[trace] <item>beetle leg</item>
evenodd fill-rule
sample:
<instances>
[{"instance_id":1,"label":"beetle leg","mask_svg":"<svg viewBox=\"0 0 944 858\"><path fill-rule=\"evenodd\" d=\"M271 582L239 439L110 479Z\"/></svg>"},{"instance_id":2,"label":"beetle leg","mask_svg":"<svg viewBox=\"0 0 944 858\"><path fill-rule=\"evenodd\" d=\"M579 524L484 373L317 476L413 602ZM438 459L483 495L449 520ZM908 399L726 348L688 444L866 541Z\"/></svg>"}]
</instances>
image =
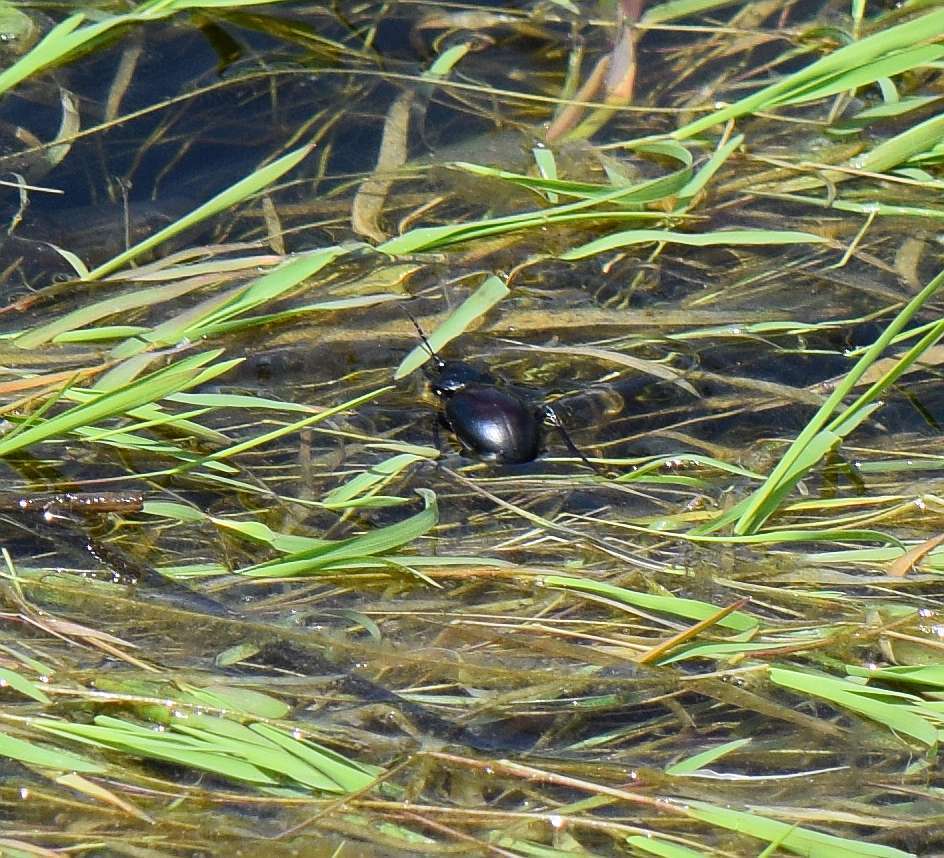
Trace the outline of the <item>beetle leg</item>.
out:
<instances>
[{"instance_id":1,"label":"beetle leg","mask_svg":"<svg viewBox=\"0 0 944 858\"><path fill-rule=\"evenodd\" d=\"M601 467L590 461L587 457L576 445L573 441L556 411L549 405L544 405L542 409L544 421L549 425L557 430L569 452L573 455L577 457L586 465L597 473L606 476L606 474Z\"/></svg>"},{"instance_id":2,"label":"beetle leg","mask_svg":"<svg viewBox=\"0 0 944 858\"><path fill-rule=\"evenodd\" d=\"M464 455L469 452L454 434L453 429L446 417L442 412L437 412L432 425L433 445L438 451L441 459L448 455L454 455L458 452ZM446 440L443 442L441 430L445 430L447 434ZM454 438L454 444L450 441Z\"/></svg>"},{"instance_id":3,"label":"beetle leg","mask_svg":"<svg viewBox=\"0 0 944 858\"><path fill-rule=\"evenodd\" d=\"M436 412L433 419L432 424L433 446L440 452L440 456L444 452L442 451L440 428L449 428L445 421L444 415L440 412Z\"/></svg>"}]
</instances>

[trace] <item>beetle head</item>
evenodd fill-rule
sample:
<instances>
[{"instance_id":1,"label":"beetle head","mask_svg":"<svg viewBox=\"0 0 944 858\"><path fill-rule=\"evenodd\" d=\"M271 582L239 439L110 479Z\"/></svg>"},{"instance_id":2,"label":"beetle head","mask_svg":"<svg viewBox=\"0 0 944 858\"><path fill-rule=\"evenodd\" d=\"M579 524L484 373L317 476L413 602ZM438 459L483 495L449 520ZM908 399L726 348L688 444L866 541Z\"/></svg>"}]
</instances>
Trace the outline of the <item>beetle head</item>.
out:
<instances>
[{"instance_id":1,"label":"beetle head","mask_svg":"<svg viewBox=\"0 0 944 858\"><path fill-rule=\"evenodd\" d=\"M481 371L462 361L443 361L436 356L436 365L434 369L427 369L426 374L430 382L433 393L442 398L446 398L474 384L487 385L495 385L495 379L488 373Z\"/></svg>"},{"instance_id":2,"label":"beetle head","mask_svg":"<svg viewBox=\"0 0 944 858\"><path fill-rule=\"evenodd\" d=\"M432 360L422 367L424 374L429 381L434 394L441 398L447 398L473 384L488 385L495 385L495 378L487 373L478 370L463 361L444 361L432 347L418 321L404 306L403 310L414 326L424 348Z\"/></svg>"}]
</instances>

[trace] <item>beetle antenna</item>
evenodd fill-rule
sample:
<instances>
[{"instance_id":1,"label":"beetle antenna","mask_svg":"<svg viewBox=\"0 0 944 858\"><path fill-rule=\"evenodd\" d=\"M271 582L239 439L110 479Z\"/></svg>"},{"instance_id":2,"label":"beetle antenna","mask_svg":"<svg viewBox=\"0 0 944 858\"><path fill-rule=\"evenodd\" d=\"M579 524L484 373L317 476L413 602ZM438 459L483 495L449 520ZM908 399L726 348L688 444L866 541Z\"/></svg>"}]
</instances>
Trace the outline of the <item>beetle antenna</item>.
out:
<instances>
[{"instance_id":1,"label":"beetle antenna","mask_svg":"<svg viewBox=\"0 0 944 858\"><path fill-rule=\"evenodd\" d=\"M549 405L545 405L543 409L543 415L546 422L551 426L557 430L569 452L580 459L583 463L594 471L602 476L608 476L602 468L588 459L586 455L579 449L573 441L556 411Z\"/></svg>"},{"instance_id":2,"label":"beetle antenna","mask_svg":"<svg viewBox=\"0 0 944 858\"><path fill-rule=\"evenodd\" d=\"M425 333L416 318L407 310L405 306L401 305L401 308L405 314L409 318L417 332L424 347L436 364L439 369L442 369L446 364L432 348Z\"/></svg>"}]
</instances>

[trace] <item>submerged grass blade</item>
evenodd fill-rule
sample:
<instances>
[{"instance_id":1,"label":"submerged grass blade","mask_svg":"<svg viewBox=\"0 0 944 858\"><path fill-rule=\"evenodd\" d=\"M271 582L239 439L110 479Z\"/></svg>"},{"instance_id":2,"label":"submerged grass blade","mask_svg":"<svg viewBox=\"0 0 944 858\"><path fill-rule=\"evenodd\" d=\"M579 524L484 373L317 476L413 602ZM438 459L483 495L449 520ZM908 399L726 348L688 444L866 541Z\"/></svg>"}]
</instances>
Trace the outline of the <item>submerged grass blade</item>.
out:
<instances>
[{"instance_id":1,"label":"submerged grass blade","mask_svg":"<svg viewBox=\"0 0 944 858\"><path fill-rule=\"evenodd\" d=\"M202 742L179 733L158 732L112 718L97 718L95 724L79 724L35 719L34 726L52 734L97 747L110 749L140 757L160 760L212 773L224 777L256 785L277 786L280 780L261 768L208 741Z\"/></svg>"},{"instance_id":2,"label":"submerged grass blade","mask_svg":"<svg viewBox=\"0 0 944 858\"><path fill-rule=\"evenodd\" d=\"M78 405L7 438L0 437L0 456L5 456L34 444L56 438L61 438L80 428L89 426L107 418L123 415L140 406L154 402L172 393L176 393L201 382L203 375L203 365L219 356L221 351L213 351L187 358L145 377L124 388L100 395L86 403ZM238 364L240 360L227 362L227 367Z\"/></svg>"},{"instance_id":3,"label":"submerged grass blade","mask_svg":"<svg viewBox=\"0 0 944 858\"><path fill-rule=\"evenodd\" d=\"M698 851L652 836L634 835L626 838L626 843L633 848L643 853L659 856L659 858L708 858L711 853Z\"/></svg>"},{"instance_id":4,"label":"submerged grass blade","mask_svg":"<svg viewBox=\"0 0 944 858\"><path fill-rule=\"evenodd\" d=\"M4 688L9 687L30 698L40 703L47 704L51 703L50 699L42 690L38 685L10 668L0 667L0 688Z\"/></svg>"},{"instance_id":5,"label":"submerged grass blade","mask_svg":"<svg viewBox=\"0 0 944 858\"><path fill-rule=\"evenodd\" d=\"M734 751L754 741L750 738L731 740L668 766L665 770L668 775L676 776L692 774Z\"/></svg>"},{"instance_id":6,"label":"submerged grass blade","mask_svg":"<svg viewBox=\"0 0 944 858\"><path fill-rule=\"evenodd\" d=\"M854 665L847 665L846 670L849 675L884 682L898 684L907 684L944 689L944 664L928 664L926 665L896 665L878 668L864 668Z\"/></svg>"},{"instance_id":7,"label":"submerged grass blade","mask_svg":"<svg viewBox=\"0 0 944 858\"><path fill-rule=\"evenodd\" d=\"M231 300L211 314L201 319L186 329L183 335L196 338L204 335L204 330L254 309L266 303L276 300L308 278L312 276L339 257L348 253L350 249L340 246L330 246L299 255L253 282Z\"/></svg>"},{"instance_id":8,"label":"submerged grass blade","mask_svg":"<svg viewBox=\"0 0 944 858\"><path fill-rule=\"evenodd\" d=\"M823 675L772 667L768 676L773 683L810 696L826 700L841 708L847 709L883 725L897 735L910 737L931 748L938 744L938 730L909 703L920 703L920 699L906 695L895 695L900 699L893 703L874 698L875 690L852 682ZM891 698L891 693L885 692L886 696Z\"/></svg>"},{"instance_id":9,"label":"submerged grass blade","mask_svg":"<svg viewBox=\"0 0 944 858\"><path fill-rule=\"evenodd\" d=\"M232 445L222 450L215 452L204 458L203 462L216 462L233 457L289 435L309 426L322 422L337 414L357 407L382 395L392 389L388 386L367 392L353 399L322 410L317 413L273 430Z\"/></svg>"},{"instance_id":10,"label":"submerged grass blade","mask_svg":"<svg viewBox=\"0 0 944 858\"><path fill-rule=\"evenodd\" d=\"M852 166L865 171L874 172L884 172L900 165L912 158L928 151L941 141L944 136L944 116L935 116L909 128L876 146L868 152L853 161Z\"/></svg>"},{"instance_id":11,"label":"submerged grass blade","mask_svg":"<svg viewBox=\"0 0 944 858\"><path fill-rule=\"evenodd\" d=\"M186 9L203 8L221 8L245 5L264 5L282 0L257 0L253 3L242 0L159 0L151 0L124 14L104 16L94 22L81 26L88 17L83 13L76 13L57 25L25 55L0 74L0 95L37 72L48 68L58 63L74 52L89 45L115 28L164 18Z\"/></svg>"},{"instance_id":12,"label":"submerged grass blade","mask_svg":"<svg viewBox=\"0 0 944 858\"><path fill-rule=\"evenodd\" d=\"M357 501L373 495L399 475L404 470L414 464L421 462L429 462L429 458L412 453L401 453L375 465L327 493L322 499L322 503L329 508L342 509Z\"/></svg>"},{"instance_id":13,"label":"submerged grass blade","mask_svg":"<svg viewBox=\"0 0 944 858\"><path fill-rule=\"evenodd\" d=\"M739 534L755 534L768 518L776 512L780 502L802 476L833 447L837 436L831 437L821 434L825 431L835 433L835 427L851 418L855 412L846 407L836 419L834 414L870 367L877 361L881 354L921 308L944 284L944 270L913 297L837 385L827 399L791 445L762 486L727 513L698 532L708 532L735 521L734 533ZM861 409L873 401L886 386L873 384L867 396L856 399L855 408ZM908 355L908 361L912 362L920 356L916 353ZM886 376L888 382L898 374L891 373Z\"/></svg>"},{"instance_id":14,"label":"submerged grass blade","mask_svg":"<svg viewBox=\"0 0 944 858\"><path fill-rule=\"evenodd\" d=\"M326 748L309 741L299 741L284 731L264 723L254 723L248 728L292 755L299 758L311 768L322 773L346 792L354 792L366 789L383 771L380 767L362 766Z\"/></svg>"},{"instance_id":15,"label":"submerged grass blade","mask_svg":"<svg viewBox=\"0 0 944 858\"><path fill-rule=\"evenodd\" d=\"M276 560L239 570L238 574L254 578L270 578L292 577L317 572L328 567L335 570L345 567L346 563L368 557L385 554L410 542L426 533L438 523L438 508L435 494L427 489L416 489L424 501L425 507L423 511L401 522L371 531L357 537L332 543L327 546L293 554Z\"/></svg>"},{"instance_id":16,"label":"submerged grass blade","mask_svg":"<svg viewBox=\"0 0 944 858\"><path fill-rule=\"evenodd\" d=\"M761 246L813 243L823 243L825 239L815 234L795 231L757 230L748 229L719 231L699 234L660 230L638 229L615 233L574 248L559 255L563 260L577 260L616 249L646 243L660 242L700 247L729 245L734 246L752 245Z\"/></svg>"},{"instance_id":17,"label":"submerged grass blade","mask_svg":"<svg viewBox=\"0 0 944 858\"><path fill-rule=\"evenodd\" d=\"M944 10L935 10L925 15L886 29L842 47L797 72L738 101L698 119L674 131L670 136L677 140L688 139L729 120L769 109L792 98L803 100L799 94L819 84L857 70L861 73L858 78L863 84L884 76L878 62L900 51L909 51L922 42L939 36L944 30Z\"/></svg>"},{"instance_id":18,"label":"submerged grass blade","mask_svg":"<svg viewBox=\"0 0 944 858\"><path fill-rule=\"evenodd\" d=\"M180 233L194 225L234 206L267 186L299 164L312 150L313 146L304 146L281 157L238 181L179 219L92 270L85 279L95 280L118 269L141 254L158 246L168 239Z\"/></svg>"},{"instance_id":19,"label":"submerged grass blade","mask_svg":"<svg viewBox=\"0 0 944 858\"><path fill-rule=\"evenodd\" d=\"M47 323L25 331L14 338L14 344L24 349L30 349L54 340L61 341L66 333L78 333L78 329L104 318L174 300L183 296L197 288L202 284L189 280L156 287L140 289L128 294L109 298L99 302L88 303Z\"/></svg>"},{"instance_id":20,"label":"submerged grass blade","mask_svg":"<svg viewBox=\"0 0 944 858\"><path fill-rule=\"evenodd\" d=\"M107 769L104 765L92 761L78 755L61 750L35 744L0 732L0 756L19 761L25 764L58 771L72 771L96 774L104 773Z\"/></svg>"},{"instance_id":21,"label":"submerged grass blade","mask_svg":"<svg viewBox=\"0 0 944 858\"><path fill-rule=\"evenodd\" d=\"M649 201L671 195L670 187L676 190L684 186L691 176L691 168L677 171L677 176L671 184L653 191L649 182L636 186L620 187L591 198L559 206L507 216L447 225L415 228L391 239L375 248L380 252L393 256L429 251L477 238L558 224L576 223L586 219L597 221L608 219L663 219L665 215L657 212L627 211L609 211L596 208L606 203L625 205L643 199Z\"/></svg>"},{"instance_id":22,"label":"submerged grass blade","mask_svg":"<svg viewBox=\"0 0 944 858\"><path fill-rule=\"evenodd\" d=\"M650 611L656 611L697 621L710 619L718 614L718 607L705 602L672 596L666 596L637 592L603 582L565 576L549 575L541 579L545 586L557 588L599 596L609 600ZM756 618L742 611L735 611L718 620L717 625L740 632L754 629L760 624Z\"/></svg>"},{"instance_id":23,"label":"submerged grass blade","mask_svg":"<svg viewBox=\"0 0 944 858\"><path fill-rule=\"evenodd\" d=\"M915 858L912 854L893 847L830 835L765 817L755 812L746 812L717 806L701 801L687 801L686 806L687 815L706 823L744 834L771 843L778 843L779 847L806 858Z\"/></svg>"},{"instance_id":24,"label":"submerged grass blade","mask_svg":"<svg viewBox=\"0 0 944 858\"><path fill-rule=\"evenodd\" d=\"M109 716L97 716L93 724L81 724L41 718L33 720L33 726L50 733L91 745L186 766L247 783L265 786L292 785L309 790L338 794L365 789L384 771L380 768L362 765L309 741L297 738L282 729L259 722L244 725L227 717L196 714L189 717L172 717L163 731L157 732L152 727ZM76 759L69 755L61 755L65 760ZM0 739L0 754L4 748ZM74 767L86 771L91 769Z\"/></svg>"}]
</instances>

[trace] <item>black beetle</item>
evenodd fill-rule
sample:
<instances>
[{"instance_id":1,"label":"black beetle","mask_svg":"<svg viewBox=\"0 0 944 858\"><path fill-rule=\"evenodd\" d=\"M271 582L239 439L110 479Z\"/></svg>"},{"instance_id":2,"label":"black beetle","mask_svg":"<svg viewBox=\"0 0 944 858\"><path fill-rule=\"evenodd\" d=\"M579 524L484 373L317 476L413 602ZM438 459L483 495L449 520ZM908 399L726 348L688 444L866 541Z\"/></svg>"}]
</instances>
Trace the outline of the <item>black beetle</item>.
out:
<instances>
[{"instance_id":1,"label":"black beetle","mask_svg":"<svg viewBox=\"0 0 944 858\"><path fill-rule=\"evenodd\" d=\"M432 391L443 403L442 421L452 431L466 451L483 459L509 464L533 462L544 450L544 426L551 426L559 432L568 450L596 472L600 470L576 447L552 406L527 396L526 392L503 386L496 377L461 361L445 361L433 350L417 320L408 313L435 368L423 367Z\"/></svg>"}]
</instances>

